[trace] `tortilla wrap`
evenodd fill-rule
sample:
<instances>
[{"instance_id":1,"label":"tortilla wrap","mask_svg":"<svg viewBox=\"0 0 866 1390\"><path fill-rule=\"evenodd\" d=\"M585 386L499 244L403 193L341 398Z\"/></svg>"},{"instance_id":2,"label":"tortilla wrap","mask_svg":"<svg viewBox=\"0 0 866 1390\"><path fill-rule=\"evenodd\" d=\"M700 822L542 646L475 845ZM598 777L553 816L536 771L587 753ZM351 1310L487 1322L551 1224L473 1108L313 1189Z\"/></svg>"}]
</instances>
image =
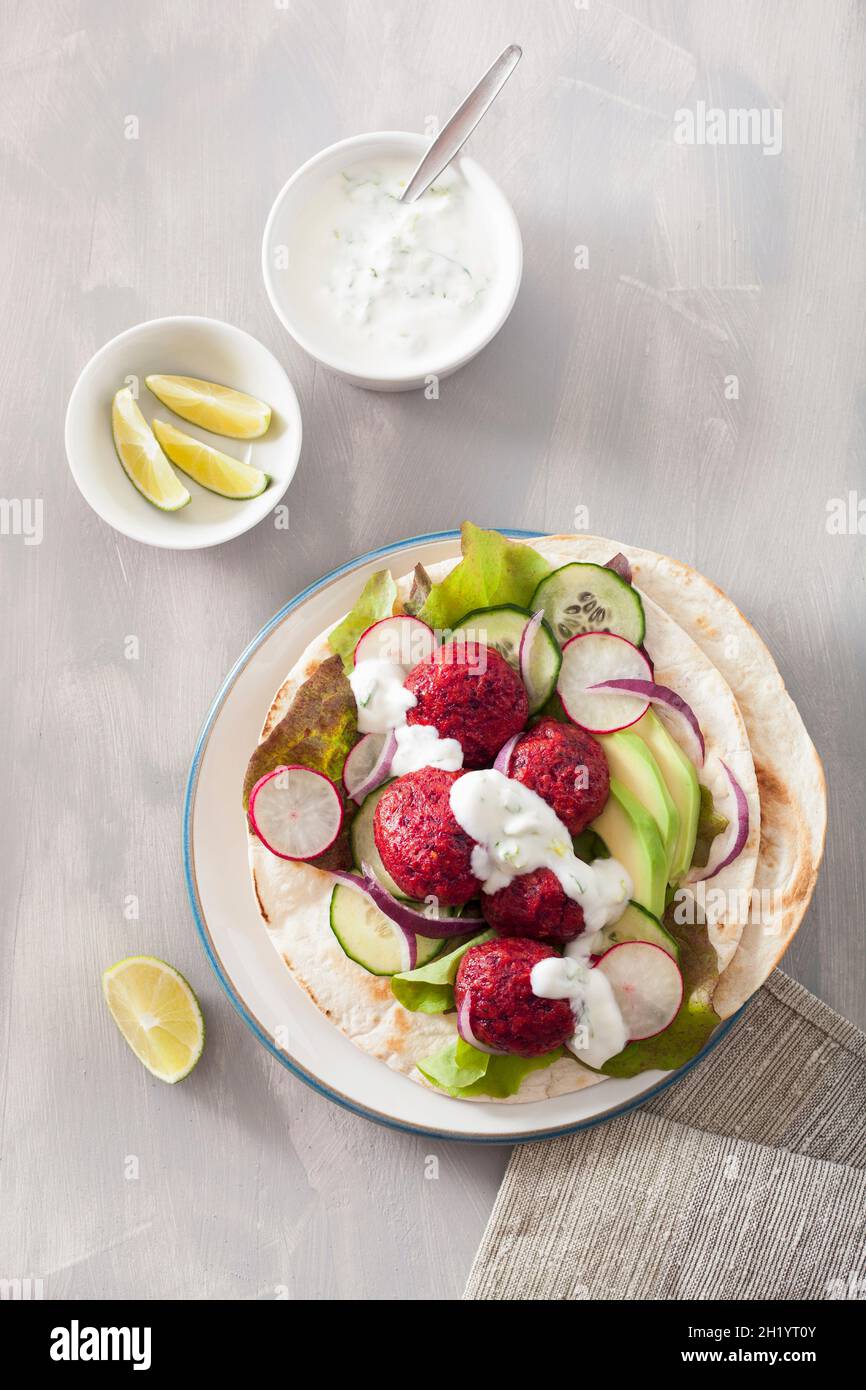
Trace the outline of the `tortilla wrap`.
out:
<instances>
[{"instance_id":1,"label":"tortilla wrap","mask_svg":"<svg viewBox=\"0 0 866 1390\"><path fill-rule=\"evenodd\" d=\"M750 812L750 834L741 856L711 881L724 889L729 907L707 924L719 964L720 980L712 1003L725 1018L763 982L801 919L814 882L823 836L824 792L819 761L765 647L728 598L698 573L665 557L595 537L556 536L531 543L554 567L580 558L602 564L619 550L629 558L644 601L647 625L646 644L656 666L656 680L677 690L695 708L707 741L707 759L698 775L719 800L730 790L719 760L731 767L745 792ZM455 1036L453 1016L409 1013L394 999L388 979L372 976L346 957L328 925L328 907L333 880L312 866L276 859L249 833L249 859L258 904L272 941L293 976L321 1010L360 1048L424 1085L415 1064L445 1046ZM526 1077L518 1095L496 1103L525 1102L572 1092L605 1079L568 1057ZM301 685L332 655L325 632L307 648L277 693L264 721L262 739L283 719ZM781 890L781 904L772 925L773 950L766 950L765 932L748 922L751 891L755 883ZM719 654L725 650L725 633L736 635L740 655L722 675ZM749 734L758 735L761 751L760 784L768 803L762 808ZM786 777L782 777L781 757L773 756L774 728L784 741ZM429 567L432 580L440 580L460 557ZM399 602L407 599L412 574L398 581ZM732 680L742 688L743 712L732 692ZM472 1097L493 1104L492 1097Z\"/></svg>"}]
</instances>

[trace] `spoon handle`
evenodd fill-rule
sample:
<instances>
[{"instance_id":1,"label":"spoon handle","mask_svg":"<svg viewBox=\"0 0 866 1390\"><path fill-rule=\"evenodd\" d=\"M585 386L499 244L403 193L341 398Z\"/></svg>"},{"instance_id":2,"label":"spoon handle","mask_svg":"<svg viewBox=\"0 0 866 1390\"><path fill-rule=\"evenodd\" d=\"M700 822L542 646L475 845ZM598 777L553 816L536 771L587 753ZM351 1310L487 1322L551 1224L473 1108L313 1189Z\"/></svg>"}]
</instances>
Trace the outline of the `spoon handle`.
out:
<instances>
[{"instance_id":1,"label":"spoon handle","mask_svg":"<svg viewBox=\"0 0 866 1390\"><path fill-rule=\"evenodd\" d=\"M522 56L522 49L517 45L509 45L499 56L450 118L423 157L414 172L401 197L400 202L413 202L424 192L456 155L479 122L511 74Z\"/></svg>"}]
</instances>

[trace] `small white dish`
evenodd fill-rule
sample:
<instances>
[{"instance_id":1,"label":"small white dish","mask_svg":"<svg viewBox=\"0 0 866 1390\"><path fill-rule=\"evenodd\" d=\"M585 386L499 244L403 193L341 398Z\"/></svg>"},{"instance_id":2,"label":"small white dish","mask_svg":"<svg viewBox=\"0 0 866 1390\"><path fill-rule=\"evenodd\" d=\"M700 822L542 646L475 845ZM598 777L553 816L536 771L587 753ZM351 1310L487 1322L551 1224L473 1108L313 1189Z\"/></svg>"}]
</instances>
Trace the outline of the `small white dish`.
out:
<instances>
[{"instance_id":1,"label":"small white dish","mask_svg":"<svg viewBox=\"0 0 866 1390\"><path fill-rule=\"evenodd\" d=\"M351 166L382 158L404 157L414 165L426 151L430 140L416 133L388 131L353 137L339 142L318 153L294 173L277 196L266 223L262 247L262 270L267 293L277 317L299 346L322 365L357 386L375 390L396 391L422 388L431 376L440 379L456 371L484 348L506 322L515 301L522 275L522 244L517 220L503 193L487 173L474 161L463 156L452 162L482 198L495 243L500 271L490 293L489 306L478 317L474 334L462 333L452 352L431 352L429 361L418 358L401 373L377 369L368 351L355 357L341 350L324 316L311 327L309 314L304 317L293 289L289 252L292 230L323 181Z\"/></svg>"},{"instance_id":2,"label":"small white dish","mask_svg":"<svg viewBox=\"0 0 866 1390\"><path fill-rule=\"evenodd\" d=\"M270 513L283 496L294 475L300 453L302 430L298 400L282 366L266 347L249 334L229 324L200 316L179 316L152 320L128 329L102 346L83 370L70 397L65 423L65 445L70 468L83 497L101 518L123 534L142 543L170 549L192 549L213 546L243 534ZM205 489L178 470L178 475L193 497L190 503L177 512L162 512L141 495L127 477L115 452L110 409L115 391L131 384L148 423L156 416L267 473L272 481L259 497L241 502L223 498ZM272 409L271 426L261 439L239 440L216 435L180 419L147 390L144 378L151 374L187 375L229 386L264 400Z\"/></svg>"}]
</instances>

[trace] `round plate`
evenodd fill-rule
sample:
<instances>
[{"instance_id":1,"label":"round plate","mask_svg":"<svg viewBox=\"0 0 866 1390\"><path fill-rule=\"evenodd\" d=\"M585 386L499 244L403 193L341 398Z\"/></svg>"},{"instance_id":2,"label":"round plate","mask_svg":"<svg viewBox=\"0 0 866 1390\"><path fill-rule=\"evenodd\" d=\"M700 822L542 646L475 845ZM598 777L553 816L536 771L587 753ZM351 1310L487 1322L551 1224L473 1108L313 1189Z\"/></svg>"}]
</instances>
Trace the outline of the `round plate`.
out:
<instances>
[{"instance_id":1,"label":"round plate","mask_svg":"<svg viewBox=\"0 0 866 1390\"><path fill-rule=\"evenodd\" d=\"M608 1080L575 1094L526 1104L503 1104L459 1101L416 1084L355 1047L332 1025L295 983L263 930L249 878L246 831L239 800L245 769L273 695L307 644L350 608L369 574L389 563L398 576L420 562L430 564L459 554L459 532L447 532L418 537L372 552L337 569L290 600L256 636L229 673L210 710L195 749L187 785L183 823L183 855L190 902L207 957L230 1000L263 1045L291 1072L333 1101L379 1123L432 1137L494 1143L511 1143L554 1137L609 1119L639 1105L687 1071L721 1039L735 1019L722 1023L700 1055L675 1073L648 1072L629 1080ZM536 533L505 531L507 535L528 537Z\"/></svg>"},{"instance_id":2,"label":"round plate","mask_svg":"<svg viewBox=\"0 0 866 1390\"><path fill-rule=\"evenodd\" d=\"M224 322L202 317L182 316L152 320L128 329L104 345L84 368L72 393L66 414L65 439L69 466L82 495L97 514L117 530L135 540L163 548L190 549L213 546L243 534L270 513L282 497L294 476L301 448L301 418L297 398L282 366L264 345L244 331ZM111 421L112 397L121 386L131 384L147 422L156 417L169 421L181 430L266 472L272 481L259 497L243 501L222 498L178 471L193 500L177 512L164 512L147 501L128 479L115 452ZM153 373L192 376L243 391L264 401L273 409L269 429L260 439L231 439L211 433L177 417L146 389L144 378Z\"/></svg>"}]
</instances>

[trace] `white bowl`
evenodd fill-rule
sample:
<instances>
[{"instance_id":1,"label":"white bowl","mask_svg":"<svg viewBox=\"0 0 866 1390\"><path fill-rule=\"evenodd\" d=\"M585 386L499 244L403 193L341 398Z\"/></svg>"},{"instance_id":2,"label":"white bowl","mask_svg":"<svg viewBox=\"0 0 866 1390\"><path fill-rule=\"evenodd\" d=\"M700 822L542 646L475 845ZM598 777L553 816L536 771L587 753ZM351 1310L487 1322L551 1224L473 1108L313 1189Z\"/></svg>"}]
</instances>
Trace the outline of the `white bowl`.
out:
<instances>
[{"instance_id":1,"label":"white bowl","mask_svg":"<svg viewBox=\"0 0 866 1390\"><path fill-rule=\"evenodd\" d=\"M275 313L295 341L316 361L355 385L374 390L408 390L423 387L429 377L444 378L475 357L503 326L515 301L522 275L522 244L516 217L499 187L475 161L462 157L458 162L461 173L482 193L496 230L502 273L487 313L478 317L477 336L468 344L462 335L458 352L413 364L404 374L376 370L362 360L349 360L328 338L327 324L314 336L300 324L291 300L289 271L279 265L289 241L292 224L304 208L313 190L327 177L344 169L347 164L388 156L405 156L416 163L430 144L428 139L420 134L390 131L358 136L338 142L313 157L292 175L279 194L267 218L262 247L262 267L266 289Z\"/></svg>"},{"instance_id":2,"label":"white bowl","mask_svg":"<svg viewBox=\"0 0 866 1390\"><path fill-rule=\"evenodd\" d=\"M301 418L297 398L282 366L265 346L249 334L229 324L203 317L181 316L153 320L128 329L104 345L84 368L72 393L66 414L65 443L70 469L85 500L101 518L129 538L172 550L210 547L239 536L270 514L289 486L297 466L302 437ZM139 406L148 422L155 416L166 418L188 433L266 472L272 481L258 498L238 502L216 495L179 473L193 500L178 512L163 512L147 501L127 478L114 449L110 408L115 391L131 382L136 386ZM147 390L143 379L151 373L193 376L232 387L264 400L273 410L268 433L256 440L227 439L180 420Z\"/></svg>"}]
</instances>

